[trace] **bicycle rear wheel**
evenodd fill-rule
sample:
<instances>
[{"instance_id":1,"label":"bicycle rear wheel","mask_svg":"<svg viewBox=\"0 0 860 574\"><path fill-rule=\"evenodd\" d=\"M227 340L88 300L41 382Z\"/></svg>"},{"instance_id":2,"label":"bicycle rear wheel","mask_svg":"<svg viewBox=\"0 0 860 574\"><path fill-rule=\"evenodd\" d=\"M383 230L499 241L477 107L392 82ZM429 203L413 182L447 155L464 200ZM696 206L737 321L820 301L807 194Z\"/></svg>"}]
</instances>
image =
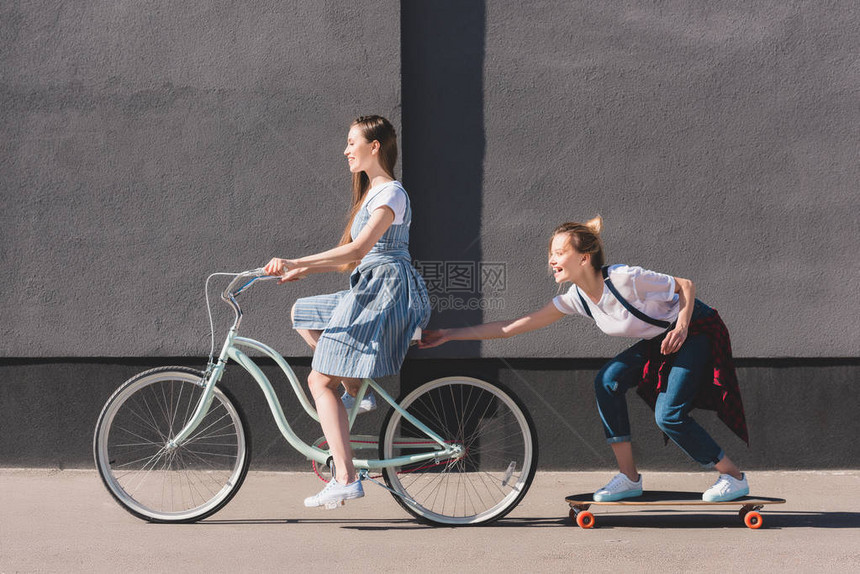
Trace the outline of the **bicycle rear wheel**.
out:
<instances>
[{"instance_id":1,"label":"bicycle rear wheel","mask_svg":"<svg viewBox=\"0 0 860 574\"><path fill-rule=\"evenodd\" d=\"M468 377L448 377L426 383L399 400L400 406L448 442L461 445L465 451L459 458L447 460L432 460L383 470L384 481L395 493L394 498L407 511L423 522L442 525L469 525L486 524L505 516L523 499L533 479L537 464L537 439L532 420L515 395L503 387ZM435 443L393 408L383 425L380 441L380 458L391 458L422 452Z\"/></svg>"},{"instance_id":2,"label":"bicycle rear wheel","mask_svg":"<svg viewBox=\"0 0 860 574\"><path fill-rule=\"evenodd\" d=\"M244 480L250 461L250 436L242 413L238 405L225 389L216 388L212 402L204 419L187 441L172 450L166 444L182 429L193 414L202 394L202 373L185 367L164 367L141 373L123 384L110 398L101 412L94 436L94 456L97 469L107 489L120 505L135 516L151 522L194 522L217 512L235 495Z\"/></svg>"}]
</instances>

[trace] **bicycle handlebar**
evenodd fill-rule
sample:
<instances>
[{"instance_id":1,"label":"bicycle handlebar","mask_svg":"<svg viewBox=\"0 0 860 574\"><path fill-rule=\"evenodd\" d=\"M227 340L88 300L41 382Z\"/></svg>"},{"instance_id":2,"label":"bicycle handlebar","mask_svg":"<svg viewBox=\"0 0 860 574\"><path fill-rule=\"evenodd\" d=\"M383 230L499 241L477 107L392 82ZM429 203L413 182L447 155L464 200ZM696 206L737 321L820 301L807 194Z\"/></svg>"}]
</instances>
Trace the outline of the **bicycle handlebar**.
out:
<instances>
[{"instance_id":1,"label":"bicycle handlebar","mask_svg":"<svg viewBox=\"0 0 860 574\"><path fill-rule=\"evenodd\" d=\"M266 274L263 267L238 273L236 276L229 284L222 293L221 298L228 302L233 299L248 288L255 282L259 280L265 280L278 279L279 277Z\"/></svg>"},{"instance_id":2,"label":"bicycle handlebar","mask_svg":"<svg viewBox=\"0 0 860 574\"><path fill-rule=\"evenodd\" d=\"M232 328L237 330L242 317L242 310L235 298L255 282L261 280L279 279L279 276L267 275L263 267L237 273L229 273L217 272L212 274L207 278L204 291L210 327L210 346L209 363L211 368L213 361L215 349L215 331L209 294L209 281L216 276L234 276L231 281L221 294L221 299L229 305L235 311L235 320Z\"/></svg>"}]
</instances>

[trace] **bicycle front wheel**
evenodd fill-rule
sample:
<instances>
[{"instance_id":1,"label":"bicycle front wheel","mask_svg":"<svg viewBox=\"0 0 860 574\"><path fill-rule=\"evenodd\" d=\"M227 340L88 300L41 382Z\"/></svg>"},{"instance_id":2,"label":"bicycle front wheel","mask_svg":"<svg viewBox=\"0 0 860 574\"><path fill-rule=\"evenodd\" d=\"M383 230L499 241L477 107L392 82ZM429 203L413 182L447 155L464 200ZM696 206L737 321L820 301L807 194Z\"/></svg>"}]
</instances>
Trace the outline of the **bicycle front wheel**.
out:
<instances>
[{"instance_id":1,"label":"bicycle front wheel","mask_svg":"<svg viewBox=\"0 0 860 574\"><path fill-rule=\"evenodd\" d=\"M423 522L442 525L473 525L489 523L506 515L523 499L533 479L537 464L537 438L531 418L513 393L503 387L468 377L447 377L426 383L398 401L401 407L448 443L460 445L464 451L458 458L445 460L433 459L400 467L385 468L383 474L386 483L395 492L395 500L409 512ZM380 439L380 457L386 459L423 452L436 443L393 408L385 422Z\"/></svg>"},{"instance_id":2,"label":"bicycle front wheel","mask_svg":"<svg viewBox=\"0 0 860 574\"><path fill-rule=\"evenodd\" d=\"M243 415L234 399L223 389L215 388L212 402L202 422L188 439L173 449L166 446L193 415L203 392L201 372L182 367L167 367L155 369L139 374L122 385L107 402L100 415L94 437L94 456L97 469L107 489L119 504L135 516L151 522L192 522L214 514L233 497L243 482L250 462L250 438Z\"/></svg>"}]
</instances>

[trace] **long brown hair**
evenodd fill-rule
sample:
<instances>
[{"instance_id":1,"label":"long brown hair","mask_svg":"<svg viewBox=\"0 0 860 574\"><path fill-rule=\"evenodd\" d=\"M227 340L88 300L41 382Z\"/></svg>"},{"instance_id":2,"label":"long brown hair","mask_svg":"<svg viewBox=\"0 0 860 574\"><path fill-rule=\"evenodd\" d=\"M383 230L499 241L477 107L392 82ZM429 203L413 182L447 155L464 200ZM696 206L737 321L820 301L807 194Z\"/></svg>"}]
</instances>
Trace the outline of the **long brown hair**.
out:
<instances>
[{"instance_id":1,"label":"long brown hair","mask_svg":"<svg viewBox=\"0 0 860 574\"><path fill-rule=\"evenodd\" d=\"M603 221L602 216L598 215L585 223L572 222L564 223L560 225L553 231L550 242L551 249L552 239L557 235L563 233L568 235L571 245L577 252L591 255L590 261L593 268L599 271L605 263L605 257L603 243L600 234L603 227Z\"/></svg>"},{"instance_id":2,"label":"long brown hair","mask_svg":"<svg viewBox=\"0 0 860 574\"><path fill-rule=\"evenodd\" d=\"M350 124L350 128L356 125L367 142L378 141L380 145L378 158L381 167L390 178L395 179L394 170L398 158L397 139L395 130L391 123L385 118L377 115L359 116ZM365 171L352 174L352 194L351 207L346 225L338 246L351 243L351 227L370 186L369 179ZM341 271L351 271L357 266L356 262L339 267Z\"/></svg>"}]
</instances>

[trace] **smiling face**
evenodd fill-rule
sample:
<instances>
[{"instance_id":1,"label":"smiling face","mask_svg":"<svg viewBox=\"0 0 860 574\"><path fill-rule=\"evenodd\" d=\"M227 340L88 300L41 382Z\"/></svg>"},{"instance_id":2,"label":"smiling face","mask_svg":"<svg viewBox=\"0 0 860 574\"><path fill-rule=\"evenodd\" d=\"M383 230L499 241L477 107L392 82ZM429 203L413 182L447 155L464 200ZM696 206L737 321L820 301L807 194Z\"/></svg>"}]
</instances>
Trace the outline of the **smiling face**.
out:
<instances>
[{"instance_id":1,"label":"smiling face","mask_svg":"<svg viewBox=\"0 0 860 574\"><path fill-rule=\"evenodd\" d=\"M582 273L582 269L588 265L588 256L584 254L577 252L572 245L568 233L559 233L553 237L550 245L549 260L549 265L552 271L556 283L569 282L576 282L576 280Z\"/></svg>"},{"instance_id":2,"label":"smiling face","mask_svg":"<svg viewBox=\"0 0 860 574\"><path fill-rule=\"evenodd\" d=\"M348 162L350 172L354 173L367 172L369 168L378 165L378 158L376 157L380 145L378 141L369 142L358 125L353 125L348 132L347 141L347 145L344 152Z\"/></svg>"}]
</instances>

